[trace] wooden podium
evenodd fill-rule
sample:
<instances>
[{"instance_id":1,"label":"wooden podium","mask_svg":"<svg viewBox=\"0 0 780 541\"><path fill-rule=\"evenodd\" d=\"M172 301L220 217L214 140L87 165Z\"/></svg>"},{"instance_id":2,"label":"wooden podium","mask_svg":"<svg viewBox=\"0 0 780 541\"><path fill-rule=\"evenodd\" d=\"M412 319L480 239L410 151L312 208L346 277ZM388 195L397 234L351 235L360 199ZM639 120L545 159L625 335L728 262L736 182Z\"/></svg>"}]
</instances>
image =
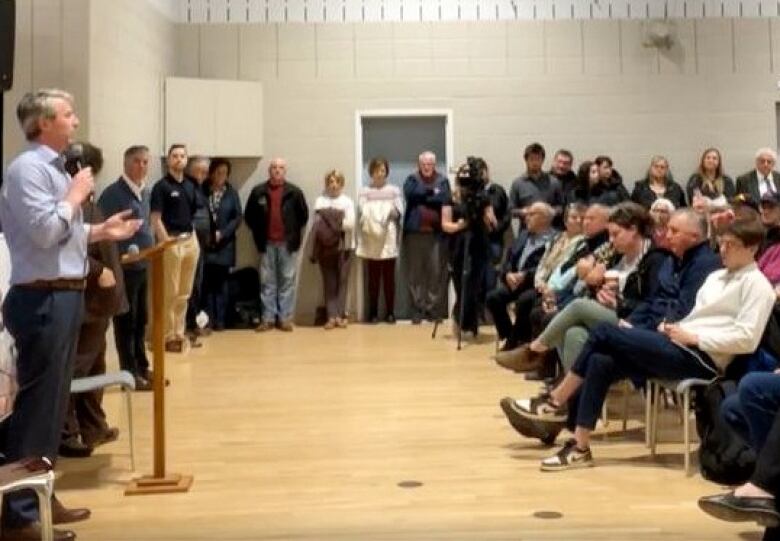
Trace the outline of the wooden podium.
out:
<instances>
[{"instance_id":1,"label":"wooden podium","mask_svg":"<svg viewBox=\"0 0 780 541\"><path fill-rule=\"evenodd\" d=\"M185 492L190 489L194 478L190 475L172 474L166 472L165 403L165 323L166 315L164 277L164 252L179 242L180 238L173 238L134 254L125 254L122 258L122 264L129 264L144 260L150 263L152 322L153 378L154 421L153 426L154 470L152 475L143 476L130 481L125 491L125 495L138 495Z\"/></svg>"}]
</instances>

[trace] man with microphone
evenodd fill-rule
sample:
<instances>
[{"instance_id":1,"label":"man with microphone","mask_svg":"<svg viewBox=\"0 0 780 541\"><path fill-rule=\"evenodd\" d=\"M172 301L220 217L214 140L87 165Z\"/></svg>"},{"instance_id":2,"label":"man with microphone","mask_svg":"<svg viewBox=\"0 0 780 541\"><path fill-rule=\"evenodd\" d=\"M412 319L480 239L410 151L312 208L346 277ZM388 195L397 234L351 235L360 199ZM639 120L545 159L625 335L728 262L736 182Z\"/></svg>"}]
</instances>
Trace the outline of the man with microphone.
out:
<instances>
[{"instance_id":1,"label":"man with microphone","mask_svg":"<svg viewBox=\"0 0 780 541\"><path fill-rule=\"evenodd\" d=\"M95 190L91 168L84 168L71 177L65 170L62 156L79 124L72 95L60 90L44 89L23 96L17 108L17 117L30 145L9 164L0 195L0 218L11 256L11 287L3 305L3 321L16 342L19 391L13 413L6 422L1 451L9 462L32 456L46 457L53 462L57 455L73 370L73 360L83 309L83 293L87 271L87 243L105 240L120 240L130 237L140 227L140 220L129 218L129 212L118 213L99 224L85 225L80 206ZM2 515L2 539L15 541L41 538L36 496L28 490L7 494ZM88 514L60 508L53 518L56 524L87 518ZM55 530L54 540L75 539L75 534L68 530Z\"/></svg>"}]
</instances>

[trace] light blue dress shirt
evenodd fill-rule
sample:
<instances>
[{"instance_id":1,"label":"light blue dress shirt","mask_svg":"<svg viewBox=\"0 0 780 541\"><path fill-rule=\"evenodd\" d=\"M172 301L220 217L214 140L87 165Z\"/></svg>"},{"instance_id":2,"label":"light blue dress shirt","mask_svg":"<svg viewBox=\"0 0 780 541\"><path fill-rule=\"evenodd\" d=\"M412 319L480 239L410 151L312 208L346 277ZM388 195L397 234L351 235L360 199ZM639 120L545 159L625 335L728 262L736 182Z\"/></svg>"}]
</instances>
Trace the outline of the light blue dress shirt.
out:
<instances>
[{"instance_id":1,"label":"light blue dress shirt","mask_svg":"<svg viewBox=\"0 0 780 541\"><path fill-rule=\"evenodd\" d=\"M74 209L64 200L72 181L64 169L64 160L49 146L33 144L14 159L9 166L0 192L0 222L9 248L11 259L11 285L27 283L37 280L50 280L60 278L82 278L86 276L87 266L87 248L89 227L84 224L80 207Z\"/></svg>"}]
</instances>

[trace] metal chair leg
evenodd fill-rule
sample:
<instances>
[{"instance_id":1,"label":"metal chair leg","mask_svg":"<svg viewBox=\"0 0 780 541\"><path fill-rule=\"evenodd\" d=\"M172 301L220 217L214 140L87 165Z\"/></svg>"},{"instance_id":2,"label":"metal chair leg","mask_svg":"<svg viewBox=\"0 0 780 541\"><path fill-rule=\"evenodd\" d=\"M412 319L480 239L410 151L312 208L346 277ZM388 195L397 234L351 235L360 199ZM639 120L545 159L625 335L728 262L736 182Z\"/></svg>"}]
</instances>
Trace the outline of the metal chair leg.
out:
<instances>
[{"instance_id":1,"label":"metal chair leg","mask_svg":"<svg viewBox=\"0 0 780 541\"><path fill-rule=\"evenodd\" d=\"M690 410L690 390L686 389L683 393L683 407L682 411L683 419L684 443L684 470L686 476L690 475L690 436L689 432Z\"/></svg>"},{"instance_id":2,"label":"metal chair leg","mask_svg":"<svg viewBox=\"0 0 780 541\"><path fill-rule=\"evenodd\" d=\"M136 470L135 458L134 443L133 420L132 403L132 390L129 388L122 388L125 396L125 405L127 417L129 444L131 470L134 471Z\"/></svg>"},{"instance_id":3,"label":"metal chair leg","mask_svg":"<svg viewBox=\"0 0 780 541\"><path fill-rule=\"evenodd\" d=\"M656 456L656 451L658 436L658 423L660 404L660 392L661 388L660 384L653 383L653 393L655 398L653 408L651 424L652 428L651 431L651 456Z\"/></svg>"},{"instance_id":4,"label":"metal chair leg","mask_svg":"<svg viewBox=\"0 0 780 541\"><path fill-rule=\"evenodd\" d=\"M651 448L651 437L652 425L651 427L653 400L652 384L649 380L645 384L645 441L646 447Z\"/></svg>"}]
</instances>

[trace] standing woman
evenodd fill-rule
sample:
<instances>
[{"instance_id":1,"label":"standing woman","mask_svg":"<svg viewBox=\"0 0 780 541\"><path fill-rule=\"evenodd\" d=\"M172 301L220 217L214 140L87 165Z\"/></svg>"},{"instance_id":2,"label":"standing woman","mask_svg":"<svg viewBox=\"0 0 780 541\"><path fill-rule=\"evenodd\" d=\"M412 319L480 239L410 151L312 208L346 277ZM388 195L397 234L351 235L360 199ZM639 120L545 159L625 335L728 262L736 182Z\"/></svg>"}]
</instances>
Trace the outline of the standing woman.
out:
<instances>
[{"instance_id":1,"label":"standing woman","mask_svg":"<svg viewBox=\"0 0 780 541\"><path fill-rule=\"evenodd\" d=\"M707 208L712 207L725 207L736 194L734 181L729 177L723 174L721 152L715 148L708 148L702 154L697 172L692 175L687 184L686 191L689 200L693 206L696 199L700 197L705 199Z\"/></svg>"},{"instance_id":2,"label":"standing woman","mask_svg":"<svg viewBox=\"0 0 780 541\"><path fill-rule=\"evenodd\" d=\"M205 268L206 308L212 328L216 331L224 330L226 322L226 313L228 302L228 279L231 268L235 266L236 254L236 231L242 219L241 203L237 192L229 182L231 163L224 158L216 158L210 162L208 178L203 188L208 202L208 209L211 226L211 233L206 247Z\"/></svg>"},{"instance_id":3,"label":"standing woman","mask_svg":"<svg viewBox=\"0 0 780 541\"><path fill-rule=\"evenodd\" d=\"M354 202L343 193L345 178L341 172L334 169L325 174L325 192L317 198L314 206L316 218L314 227L315 258L320 266L323 282L324 296L328 319L323 328L330 330L337 327L347 328L346 298L352 253L355 247L354 233L355 221Z\"/></svg>"},{"instance_id":4,"label":"standing woman","mask_svg":"<svg viewBox=\"0 0 780 541\"><path fill-rule=\"evenodd\" d=\"M384 157L376 157L371 160L368 168L371 179L370 185L360 189L358 201L359 223L357 247L357 256L364 259L368 275L369 313L368 319L371 324L379 321L378 313L380 280L383 287L386 311L385 319L386 323L395 323L394 307L395 293L395 267L398 254L400 221L403 213L403 197L401 191L397 186L386 183L390 165Z\"/></svg>"},{"instance_id":5,"label":"standing woman","mask_svg":"<svg viewBox=\"0 0 780 541\"><path fill-rule=\"evenodd\" d=\"M677 208L687 207L686 202L685 195L682 189L673 179L669 169L668 161L665 157L656 155L652 157L649 169L645 178L636 182L631 198L634 202L649 210L653 202L659 198L663 198L667 199Z\"/></svg>"}]
</instances>

